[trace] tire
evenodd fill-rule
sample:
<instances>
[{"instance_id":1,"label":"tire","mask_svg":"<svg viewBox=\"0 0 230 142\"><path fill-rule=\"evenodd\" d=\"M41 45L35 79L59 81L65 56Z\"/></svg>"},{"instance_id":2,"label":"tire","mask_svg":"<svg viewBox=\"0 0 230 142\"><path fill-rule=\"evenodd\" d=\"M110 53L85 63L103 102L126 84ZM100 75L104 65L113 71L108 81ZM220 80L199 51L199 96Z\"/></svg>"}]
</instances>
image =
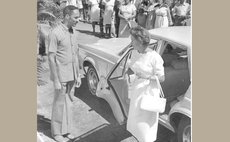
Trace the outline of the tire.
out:
<instances>
[{"instance_id":1,"label":"tire","mask_svg":"<svg viewBox=\"0 0 230 142\"><path fill-rule=\"evenodd\" d=\"M191 142L191 120L188 118L182 118L179 124L177 134L178 142Z\"/></svg>"},{"instance_id":2,"label":"tire","mask_svg":"<svg viewBox=\"0 0 230 142\"><path fill-rule=\"evenodd\" d=\"M89 65L86 76L87 76L87 83L89 90L91 94L96 96L96 91L99 80L97 73L95 69L92 65Z\"/></svg>"}]
</instances>

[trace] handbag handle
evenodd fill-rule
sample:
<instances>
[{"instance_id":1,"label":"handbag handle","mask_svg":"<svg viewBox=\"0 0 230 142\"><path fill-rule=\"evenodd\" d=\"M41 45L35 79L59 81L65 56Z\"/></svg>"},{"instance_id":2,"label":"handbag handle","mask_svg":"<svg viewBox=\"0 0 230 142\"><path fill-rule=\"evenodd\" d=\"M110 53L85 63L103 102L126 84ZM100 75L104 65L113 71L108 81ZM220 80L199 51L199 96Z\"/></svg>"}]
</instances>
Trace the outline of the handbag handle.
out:
<instances>
[{"instance_id":1,"label":"handbag handle","mask_svg":"<svg viewBox=\"0 0 230 142\"><path fill-rule=\"evenodd\" d=\"M156 81L161 93L160 97L164 98L164 93L159 80L157 76L158 75L154 75ZM139 78L148 79L152 80L151 79L151 77L147 77L147 78L140 75L141 74L136 74Z\"/></svg>"},{"instance_id":2,"label":"handbag handle","mask_svg":"<svg viewBox=\"0 0 230 142\"><path fill-rule=\"evenodd\" d=\"M161 95L160 95L163 99L164 97L164 93L159 80L157 76L155 74L156 81L159 88L161 92Z\"/></svg>"}]
</instances>

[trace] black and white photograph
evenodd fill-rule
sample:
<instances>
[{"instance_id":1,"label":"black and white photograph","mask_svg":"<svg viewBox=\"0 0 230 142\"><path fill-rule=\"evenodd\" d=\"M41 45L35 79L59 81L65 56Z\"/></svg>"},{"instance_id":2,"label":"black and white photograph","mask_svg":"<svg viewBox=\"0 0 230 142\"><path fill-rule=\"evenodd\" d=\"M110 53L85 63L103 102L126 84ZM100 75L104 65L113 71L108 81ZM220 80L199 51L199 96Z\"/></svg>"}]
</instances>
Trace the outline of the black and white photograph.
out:
<instances>
[{"instance_id":1,"label":"black and white photograph","mask_svg":"<svg viewBox=\"0 0 230 142\"><path fill-rule=\"evenodd\" d=\"M37 98L37 142L192 142L192 0L187 0L37 0Z\"/></svg>"}]
</instances>

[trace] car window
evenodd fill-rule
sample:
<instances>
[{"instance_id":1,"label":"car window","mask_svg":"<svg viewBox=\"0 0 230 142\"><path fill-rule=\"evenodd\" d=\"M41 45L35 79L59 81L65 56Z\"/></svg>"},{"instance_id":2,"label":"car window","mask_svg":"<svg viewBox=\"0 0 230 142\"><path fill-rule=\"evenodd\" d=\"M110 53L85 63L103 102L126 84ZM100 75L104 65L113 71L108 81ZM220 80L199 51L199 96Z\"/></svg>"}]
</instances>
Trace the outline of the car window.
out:
<instances>
[{"instance_id":1,"label":"car window","mask_svg":"<svg viewBox=\"0 0 230 142\"><path fill-rule=\"evenodd\" d=\"M188 88L190 84L190 77L188 65L188 59L187 50L182 49L175 45L170 44L166 44L166 45L163 51L162 52L162 57L164 61L165 79L166 80L162 83L162 87L164 91L166 97L168 101L172 100L181 95L185 93Z\"/></svg>"},{"instance_id":2,"label":"car window","mask_svg":"<svg viewBox=\"0 0 230 142\"><path fill-rule=\"evenodd\" d=\"M112 79L115 78L122 77L126 66L127 60L128 56L129 58L130 53L124 57L120 62L116 68L113 73L112 73L110 78Z\"/></svg>"},{"instance_id":3,"label":"car window","mask_svg":"<svg viewBox=\"0 0 230 142\"><path fill-rule=\"evenodd\" d=\"M175 62L177 62L182 66L182 62L184 66L183 66L184 68L188 68L187 62L188 64L187 57L187 50L185 50L174 45L167 44L165 48L162 52L163 52L162 57L164 61L164 66L174 66Z\"/></svg>"},{"instance_id":4,"label":"car window","mask_svg":"<svg viewBox=\"0 0 230 142\"><path fill-rule=\"evenodd\" d=\"M153 50L156 50L158 43L158 41L154 39L151 39L148 47L149 48Z\"/></svg>"}]
</instances>

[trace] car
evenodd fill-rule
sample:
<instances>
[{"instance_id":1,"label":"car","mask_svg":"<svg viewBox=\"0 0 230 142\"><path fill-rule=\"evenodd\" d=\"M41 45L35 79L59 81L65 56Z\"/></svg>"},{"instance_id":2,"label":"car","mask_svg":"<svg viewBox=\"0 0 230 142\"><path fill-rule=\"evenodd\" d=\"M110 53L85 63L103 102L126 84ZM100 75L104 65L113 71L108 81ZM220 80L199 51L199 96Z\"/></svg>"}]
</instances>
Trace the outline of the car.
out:
<instances>
[{"instance_id":1,"label":"car","mask_svg":"<svg viewBox=\"0 0 230 142\"><path fill-rule=\"evenodd\" d=\"M155 51L161 55L164 61L165 77L165 81L161 83L161 85L167 101L165 112L159 115L159 123L167 128L176 134L179 142L186 142L191 141L191 120L192 116L191 109L191 55L192 51L191 36L191 26L182 26L178 27L174 26L174 27L161 28L149 30L151 41L148 48ZM129 84L125 72L127 68L127 62L132 58L138 58L138 54L133 50L130 38L115 38L111 39L104 39L100 40L96 43L90 44L79 44L80 66L84 71L89 89L90 93L107 101L111 108L116 119L120 124L124 124L127 120L130 101L128 97L129 89Z\"/></svg>"}]
</instances>

